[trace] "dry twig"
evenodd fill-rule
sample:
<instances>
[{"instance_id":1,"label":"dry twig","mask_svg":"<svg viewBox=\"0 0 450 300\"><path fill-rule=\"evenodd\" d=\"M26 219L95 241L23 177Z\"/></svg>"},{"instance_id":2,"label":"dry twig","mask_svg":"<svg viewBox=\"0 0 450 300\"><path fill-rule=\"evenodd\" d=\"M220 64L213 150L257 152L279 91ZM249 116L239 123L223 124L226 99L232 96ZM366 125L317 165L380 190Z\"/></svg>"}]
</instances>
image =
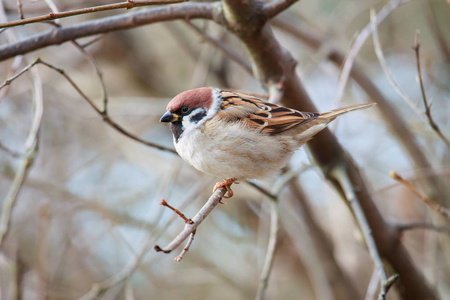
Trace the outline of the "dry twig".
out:
<instances>
[{"instance_id":1,"label":"dry twig","mask_svg":"<svg viewBox=\"0 0 450 300\"><path fill-rule=\"evenodd\" d=\"M31 72L33 81L33 107L34 109L33 118L25 145L25 156L21 158L17 171L12 184L3 202L3 206L0 218L0 244L2 243L9 230L10 219L12 210L14 206L21 187L25 180L29 169L33 161L33 158L37 150L38 144L38 138L43 112L43 104L42 85L40 77L36 69L32 69L35 63L31 63L24 69L26 70L20 73L22 74L31 69ZM12 82L10 79L9 84Z\"/></svg>"},{"instance_id":2,"label":"dry twig","mask_svg":"<svg viewBox=\"0 0 450 300\"><path fill-rule=\"evenodd\" d=\"M63 12L53 12L46 15L39 16L23 19L23 15L20 21L18 20L4 23L0 23L0 28L12 27L22 25L39 22L53 20L58 19L84 14L97 12L118 9L129 9L137 7L153 5L159 5L172 4L184 2L188 0L153 0L147 1L129 0L124 2L91 7L79 9Z\"/></svg>"},{"instance_id":3,"label":"dry twig","mask_svg":"<svg viewBox=\"0 0 450 300\"><path fill-rule=\"evenodd\" d=\"M364 43L371 34L373 25L370 23L364 27L358 35L353 44L347 55L347 57L342 69L337 88L335 99L335 106L341 101L348 78L352 68L352 66L360 50ZM380 10L376 17L376 25L380 24L385 18L399 6L407 2L409 0L392 0L385 6Z\"/></svg>"},{"instance_id":4,"label":"dry twig","mask_svg":"<svg viewBox=\"0 0 450 300\"><path fill-rule=\"evenodd\" d=\"M371 8L370 15L372 34L375 52L382 68L387 77L389 81L396 91L401 97L416 113L419 116L425 121L426 119L423 113L410 97L401 89L399 85L395 80L392 73L389 68L384 56L379 38L377 26L377 22L375 10Z\"/></svg>"},{"instance_id":5,"label":"dry twig","mask_svg":"<svg viewBox=\"0 0 450 300\"><path fill-rule=\"evenodd\" d=\"M197 228L220 202L225 194L226 190L223 186L215 191L210 197L203 207L199 210L195 216L191 219L192 223L188 222L183 229L166 247L162 248L157 245L154 247L157 252L161 251L165 253L169 253L175 249L187 238L194 232L195 232ZM189 242L187 246L191 245Z\"/></svg>"},{"instance_id":6,"label":"dry twig","mask_svg":"<svg viewBox=\"0 0 450 300\"><path fill-rule=\"evenodd\" d=\"M424 222L411 222L413 223L397 224L393 224L392 226L397 230L400 232L411 230L423 229L435 231L441 233L445 233L450 235L450 227L444 226L438 226L430 223Z\"/></svg>"},{"instance_id":7,"label":"dry twig","mask_svg":"<svg viewBox=\"0 0 450 300\"><path fill-rule=\"evenodd\" d=\"M395 171L391 171L390 173L390 177L397 181L401 183L417 196L420 199L426 203L430 208L439 213L443 216L450 220L450 209L444 207L429 198L421 192L414 186L408 181L406 180L396 172Z\"/></svg>"},{"instance_id":8,"label":"dry twig","mask_svg":"<svg viewBox=\"0 0 450 300\"><path fill-rule=\"evenodd\" d=\"M441 131L439 127L435 122L432 116L431 111L431 107L432 103L428 102L424 86L421 69L420 58L420 46L419 37L420 33L417 29L416 33L415 40L413 47L414 52L415 52L417 68L420 87L421 88L422 98L425 109L425 114L431 127L446 145L450 148L450 142L444 135Z\"/></svg>"}]
</instances>

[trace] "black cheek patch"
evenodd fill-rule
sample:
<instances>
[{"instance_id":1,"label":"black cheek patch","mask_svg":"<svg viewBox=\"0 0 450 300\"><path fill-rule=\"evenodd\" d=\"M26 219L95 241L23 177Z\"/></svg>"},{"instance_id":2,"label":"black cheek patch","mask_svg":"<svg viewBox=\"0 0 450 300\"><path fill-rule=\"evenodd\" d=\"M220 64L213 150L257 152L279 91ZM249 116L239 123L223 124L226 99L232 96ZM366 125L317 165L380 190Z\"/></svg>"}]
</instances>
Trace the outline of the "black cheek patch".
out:
<instances>
[{"instance_id":1,"label":"black cheek patch","mask_svg":"<svg viewBox=\"0 0 450 300\"><path fill-rule=\"evenodd\" d=\"M207 115L206 111L202 110L202 111L197 113L190 118L191 121L195 123L197 123L201 120Z\"/></svg>"},{"instance_id":2,"label":"black cheek patch","mask_svg":"<svg viewBox=\"0 0 450 300\"><path fill-rule=\"evenodd\" d=\"M169 126L171 130L175 140L175 142L178 142L179 139L184 130L183 131L182 123L179 121L171 123L170 122L170 126Z\"/></svg>"}]
</instances>

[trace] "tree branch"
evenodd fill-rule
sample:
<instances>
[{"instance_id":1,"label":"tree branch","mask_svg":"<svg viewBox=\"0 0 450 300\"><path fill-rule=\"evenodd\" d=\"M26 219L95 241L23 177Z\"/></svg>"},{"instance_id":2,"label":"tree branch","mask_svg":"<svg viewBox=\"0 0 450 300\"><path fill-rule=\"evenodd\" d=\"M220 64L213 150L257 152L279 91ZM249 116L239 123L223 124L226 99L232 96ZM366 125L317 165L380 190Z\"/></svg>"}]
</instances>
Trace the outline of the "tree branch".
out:
<instances>
[{"instance_id":1,"label":"tree branch","mask_svg":"<svg viewBox=\"0 0 450 300\"><path fill-rule=\"evenodd\" d=\"M136 27L158 22L180 19L193 19L198 18L214 20L218 12L219 4L215 3L184 3L182 4L152 8L146 10L129 13L127 14L99 19L65 27L53 29L44 33L29 37L21 41L0 47L0 61L19 55L27 53L53 45L58 45L62 43L80 38Z\"/></svg>"},{"instance_id":2,"label":"tree branch","mask_svg":"<svg viewBox=\"0 0 450 300\"><path fill-rule=\"evenodd\" d=\"M162 248L156 244L155 251L160 252L169 253L175 249L180 246L180 244L194 232L195 232L197 228L220 202L225 194L226 190L223 186L217 190L213 193L205 204L197 213L192 219L192 223L190 222L186 223L184 228L166 247Z\"/></svg>"},{"instance_id":3,"label":"tree branch","mask_svg":"<svg viewBox=\"0 0 450 300\"><path fill-rule=\"evenodd\" d=\"M433 291L427 286L421 273L416 269L405 248L399 243L397 233L385 221L376 207L356 164L352 159L343 149L329 130L324 130L313 138L308 144L315 159L325 175L333 184L342 196L353 194L355 201L358 201L371 229L376 246L382 257L386 258L400 275L407 291L407 296L411 299L437 299ZM260 20L251 20L250 24L243 22L248 20L248 16L255 18L259 15L260 4L250 1L224 0L224 12L227 28L238 36L246 47L253 60L253 64L257 70L257 78L265 85L283 80L284 89L282 100L286 105L295 109L307 111L318 111L295 74L295 70L292 66L296 63L290 55L282 48L274 37L271 29Z\"/></svg>"},{"instance_id":4,"label":"tree branch","mask_svg":"<svg viewBox=\"0 0 450 300\"><path fill-rule=\"evenodd\" d=\"M152 5L158 5L173 4L182 2L186 2L189 0L163 0L137 1L129 0L125 2L90 7L79 9L63 12L53 12L46 15L32 17L24 19L22 14L20 20L13 21L4 23L0 23L0 28L5 28L39 22L52 20L64 18L79 15L103 11L119 9L131 9L137 7L147 6ZM20 9L23 6L19 5Z\"/></svg>"}]
</instances>

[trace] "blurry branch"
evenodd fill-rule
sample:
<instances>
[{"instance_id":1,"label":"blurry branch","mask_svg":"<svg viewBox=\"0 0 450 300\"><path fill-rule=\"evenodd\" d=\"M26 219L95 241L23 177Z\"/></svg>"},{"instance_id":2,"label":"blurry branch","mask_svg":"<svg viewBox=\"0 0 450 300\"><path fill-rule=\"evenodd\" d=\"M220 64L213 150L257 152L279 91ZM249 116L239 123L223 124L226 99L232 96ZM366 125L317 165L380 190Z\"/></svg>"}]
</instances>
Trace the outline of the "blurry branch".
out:
<instances>
[{"instance_id":1,"label":"blurry branch","mask_svg":"<svg viewBox=\"0 0 450 300\"><path fill-rule=\"evenodd\" d=\"M21 0L16 0L17 4L17 5L19 16L20 19L24 19L23 6L21 2Z\"/></svg>"},{"instance_id":2,"label":"blurry branch","mask_svg":"<svg viewBox=\"0 0 450 300\"><path fill-rule=\"evenodd\" d=\"M421 3L423 8L423 12L430 26L431 30L439 44L442 52L448 64L449 61L450 63L450 48L446 41L445 36L444 36L439 28L434 12L431 5L431 2L427 0L421 0ZM448 6L448 2L447 0L447 4Z\"/></svg>"},{"instance_id":3,"label":"blurry branch","mask_svg":"<svg viewBox=\"0 0 450 300\"><path fill-rule=\"evenodd\" d=\"M138 11L116 16L103 18L51 30L44 33L29 37L21 41L0 47L0 61L22 54L31 52L52 45L58 45L62 43L84 37L132 28L153 23L179 19L191 19L200 18L212 20L218 12L219 6L217 3L184 3L179 5L165 6Z\"/></svg>"},{"instance_id":4,"label":"blurry branch","mask_svg":"<svg viewBox=\"0 0 450 300\"><path fill-rule=\"evenodd\" d=\"M274 195L276 197L270 196L268 197L270 208L270 228L269 241L267 246L267 250L264 263L260 277L257 292L254 300L260 300L264 299L264 295L268 285L269 278L272 268L277 244L277 240L279 228L279 218L278 201L279 195L285 186L289 183L300 173L290 169L288 171L278 178L274 185L272 189L271 195Z\"/></svg>"},{"instance_id":5,"label":"blurry branch","mask_svg":"<svg viewBox=\"0 0 450 300\"><path fill-rule=\"evenodd\" d=\"M20 66L22 62L23 58L23 56L16 56L13 61L10 67L6 73L6 76L7 78L13 76L14 74ZM9 88L9 86L0 90L0 104L8 92Z\"/></svg>"},{"instance_id":6,"label":"blurry branch","mask_svg":"<svg viewBox=\"0 0 450 300\"><path fill-rule=\"evenodd\" d=\"M408 181L406 180L396 172L395 171L391 171L390 173L390 177L397 181L401 183L417 196L420 199L426 203L430 208L439 213L443 216L450 220L450 209L444 207L439 204L420 192L419 190Z\"/></svg>"},{"instance_id":7,"label":"blurry branch","mask_svg":"<svg viewBox=\"0 0 450 300\"><path fill-rule=\"evenodd\" d=\"M392 224L393 227L400 232L402 232L410 230L425 229L435 231L441 233L445 233L450 235L450 227L444 226L438 226L430 223L424 222L411 222L413 223L399 224Z\"/></svg>"},{"instance_id":8,"label":"blurry branch","mask_svg":"<svg viewBox=\"0 0 450 300\"><path fill-rule=\"evenodd\" d=\"M0 218L0 246L9 230L9 227L12 210L14 206L21 187L24 182L30 167L33 161L34 156L37 150L39 134L43 112L43 106L42 83L38 71L32 68L36 63L32 63L27 66L22 74L31 69L31 74L33 82L33 118L27 138L25 142L25 156L21 158L14 178L11 186L3 202L3 206ZM12 79L7 82L11 83Z\"/></svg>"},{"instance_id":9,"label":"blurry branch","mask_svg":"<svg viewBox=\"0 0 450 300\"><path fill-rule=\"evenodd\" d=\"M422 94L422 97L425 108L425 115L427 116L429 124L431 127L438 135L447 146L450 147L450 141L444 136L439 127L435 122L433 118L430 110L432 103L428 102L424 86L421 69L420 58L420 46L419 37L420 33L418 30L416 31L415 42L413 48L416 57L417 67L419 82Z\"/></svg>"},{"instance_id":10,"label":"blurry branch","mask_svg":"<svg viewBox=\"0 0 450 300\"><path fill-rule=\"evenodd\" d=\"M125 2L97 6L79 9L63 12L53 12L46 15L39 16L23 19L23 13L21 12L21 19L19 20L4 23L0 23L0 28L12 27L16 26L45 21L52 20L74 16L78 15L91 13L110 10L121 9L130 9L136 7L146 6L153 5L159 5L179 3L189 1L187 0L155 0L145 1L133 0L129 0ZM22 6L20 3L19 9L20 11Z\"/></svg>"},{"instance_id":11,"label":"blurry branch","mask_svg":"<svg viewBox=\"0 0 450 300\"><path fill-rule=\"evenodd\" d=\"M145 243L140 253L130 262L128 266L118 273L114 275L102 282L93 284L90 290L86 294L79 298L79 300L89 300L98 299L100 296L113 287L118 285L127 280L139 266L150 248L153 244L154 240L153 238L148 238Z\"/></svg>"},{"instance_id":12,"label":"blurry branch","mask_svg":"<svg viewBox=\"0 0 450 300\"><path fill-rule=\"evenodd\" d=\"M184 21L188 26L200 35L209 43L215 47L223 52L225 56L235 62L245 70L248 74L253 75L253 73L250 65L246 60L224 43L214 38L205 32L203 31L195 25L188 21Z\"/></svg>"},{"instance_id":13,"label":"blurry branch","mask_svg":"<svg viewBox=\"0 0 450 300\"><path fill-rule=\"evenodd\" d=\"M192 223L190 222L186 223L184 228L166 247L162 248L157 245L154 247L157 252L161 251L165 253L169 253L178 247L184 240L190 236L212 211L222 199L226 191L227 190L223 187L216 190L210 197L203 207L199 210L195 216L191 219Z\"/></svg>"},{"instance_id":14,"label":"blurry branch","mask_svg":"<svg viewBox=\"0 0 450 300\"><path fill-rule=\"evenodd\" d=\"M340 75L335 98L335 104L340 103L343 95L346 84L354 62L360 50L364 43L372 32L373 23L370 23L364 27L358 35L348 53ZM375 22L377 26L392 12L399 6L407 2L409 0L391 0L388 4L383 7L378 14Z\"/></svg>"},{"instance_id":15,"label":"blurry branch","mask_svg":"<svg viewBox=\"0 0 450 300\"><path fill-rule=\"evenodd\" d=\"M88 60L95 70L101 86L101 90L103 102L104 104L103 111L106 115L107 113L107 101L108 103L107 92L106 87L103 79L103 75L94 58L91 54L84 49L85 46L80 45L77 41L74 40L70 42L88 59ZM45 0L47 4L54 14L55 13L59 13L59 11L56 5L53 1L54 0ZM61 27L59 20L55 20L56 21L51 23L56 27L59 28ZM95 38L94 41L96 40Z\"/></svg>"},{"instance_id":16,"label":"blurry branch","mask_svg":"<svg viewBox=\"0 0 450 300\"><path fill-rule=\"evenodd\" d=\"M428 158L423 151L421 146L417 142L416 138L387 98L383 94L371 80L362 67L356 61L352 67L350 74L352 78L378 106L382 113L381 115L409 155L416 166L416 170L425 169L434 170ZM290 34L298 38L314 49L319 49L326 46L329 40L318 33L312 28L307 27L293 19L288 19L285 21L279 18L275 18L271 23ZM446 184L440 176L435 178L427 177L421 177L421 183L425 186L427 193L435 198L441 203L446 203L450 198L447 192ZM328 57L328 59L334 62L336 66L344 65L345 57L344 51L334 47L330 47ZM288 17L284 16L285 20Z\"/></svg>"},{"instance_id":17,"label":"blurry branch","mask_svg":"<svg viewBox=\"0 0 450 300\"><path fill-rule=\"evenodd\" d=\"M398 278L398 275L396 274L389 278L388 277L382 261L381 256L372 233L372 230L369 224L366 216L360 204L357 200L352 188L351 189L349 185L347 188L344 184L351 185L351 183L344 179L347 177L340 175L335 176L338 177L342 177L344 180L340 183L343 184L342 188L342 192L345 193L345 196L351 207L360 229L363 235L366 244L372 259L379 274L380 282L380 292L377 300L386 300L386 295L390 288L395 282Z\"/></svg>"},{"instance_id":18,"label":"blurry branch","mask_svg":"<svg viewBox=\"0 0 450 300\"><path fill-rule=\"evenodd\" d=\"M39 58L34 61L32 65L41 64L57 72L63 76L78 93L82 98L86 100L89 104L103 119L103 121L119 132L128 137L140 143L150 147L165 151L171 152L176 154L176 151L172 149L144 140L137 136L129 132L117 123L112 120L107 113L106 110L100 110L88 96L86 95L63 69L56 67L48 63L43 61ZM106 105L106 101L103 103Z\"/></svg>"},{"instance_id":19,"label":"blurry branch","mask_svg":"<svg viewBox=\"0 0 450 300\"><path fill-rule=\"evenodd\" d=\"M392 86L393 86L395 90L408 105L415 111L418 116L422 117L423 120L426 121L424 114L420 110L413 100L409 98L407 94L403 91L395 80L392 73L389 68L384 56L381 46L379 38L377 26L376 21L376 14L374 9L370 9L370 18L372 27L371 27L374 46L375 52L382 68Z\"/></svg>"},{"instance_id":20,"label":"blurry branch","mask_svg":"<svg viewBox=\"0 0 450 300\"><path fill-rule=\"evenodd\" d=\"M335 257L335 249L332 241L316 219L314 213L300 184L298 181L293 181L290 186L291 192L296 199L293 213L302 220L306 230L307 240L302 239L301 244L308 243L309 240L311 250L304 252L304 247L299 251L311 277L311 281L314 283L315 293L319 299L334 299L338 300L361 299L360 294L351 280L346 276L345 272L340 266ZM325 298L324 291L325 284L321 283L325 280L329 287L330 285L332 297ZM295 233L298 233L298 229L296 229Z\"/></svg>"},{"instance_id":21,"label":"blurry branch","mask_svg":"<svg viewBox=\"0 0 450 300\"><path fill-rule=\"evenodd\" d=\"M86 294L79 298L79 300L89 300L98 299L100 295L101 295L110 289L122 283L128 279L141 265L142 261L154 244L154 241L161 235L163 231L158 232L160 233L154 234L150 231L150 236L145 242L139 254L124 268L121 271L105 280L102 282L93 284L90 290ZM186 198L185 204L190 203L192 199L198 196L200 192L204 190L209 183L205 184L206 183L202 182L195 186ZM169 224L176 218L173 218L169 220L164 228L168 228ZM221 191L225 194L225 189L218 189L217 193ZM162 215L156 219L161 220ZM157 221L155 224L159 222ZM153 228L157 228L156 226Z\"/></svg>"},{"instance_id":22,"label":"blurry branch","mask_svg":"<svg viewBox=\"0 0 450 300\"><path fill-rule=\"evenodd\" d=\"M0 142L0 150L1 150L7 153L13 157L17 158L21 156L22 156L22 154L16 151L10 149L4 145Z\"/></svg>"}]
</instances>

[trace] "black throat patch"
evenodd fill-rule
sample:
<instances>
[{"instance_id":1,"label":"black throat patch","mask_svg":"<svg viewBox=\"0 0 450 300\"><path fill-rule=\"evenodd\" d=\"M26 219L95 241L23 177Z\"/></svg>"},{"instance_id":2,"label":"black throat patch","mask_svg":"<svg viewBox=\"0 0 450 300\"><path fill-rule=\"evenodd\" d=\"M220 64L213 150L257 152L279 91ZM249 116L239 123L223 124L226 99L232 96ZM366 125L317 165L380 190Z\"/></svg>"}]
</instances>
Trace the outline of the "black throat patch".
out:
<instances>
[{"instance_id":1,"label":"black throat patch","mask_svg":"<svg viewBox=\"0 0 450 300\"><path fill-rule=\"evenodd\" d=\"M181 121L175 121L177 122L170 123L169 128L170 126L170 130L171 130L175 140L175 142L178 142L179 139L184 130L182 125Z\"/></svg>"}]
</instances>

